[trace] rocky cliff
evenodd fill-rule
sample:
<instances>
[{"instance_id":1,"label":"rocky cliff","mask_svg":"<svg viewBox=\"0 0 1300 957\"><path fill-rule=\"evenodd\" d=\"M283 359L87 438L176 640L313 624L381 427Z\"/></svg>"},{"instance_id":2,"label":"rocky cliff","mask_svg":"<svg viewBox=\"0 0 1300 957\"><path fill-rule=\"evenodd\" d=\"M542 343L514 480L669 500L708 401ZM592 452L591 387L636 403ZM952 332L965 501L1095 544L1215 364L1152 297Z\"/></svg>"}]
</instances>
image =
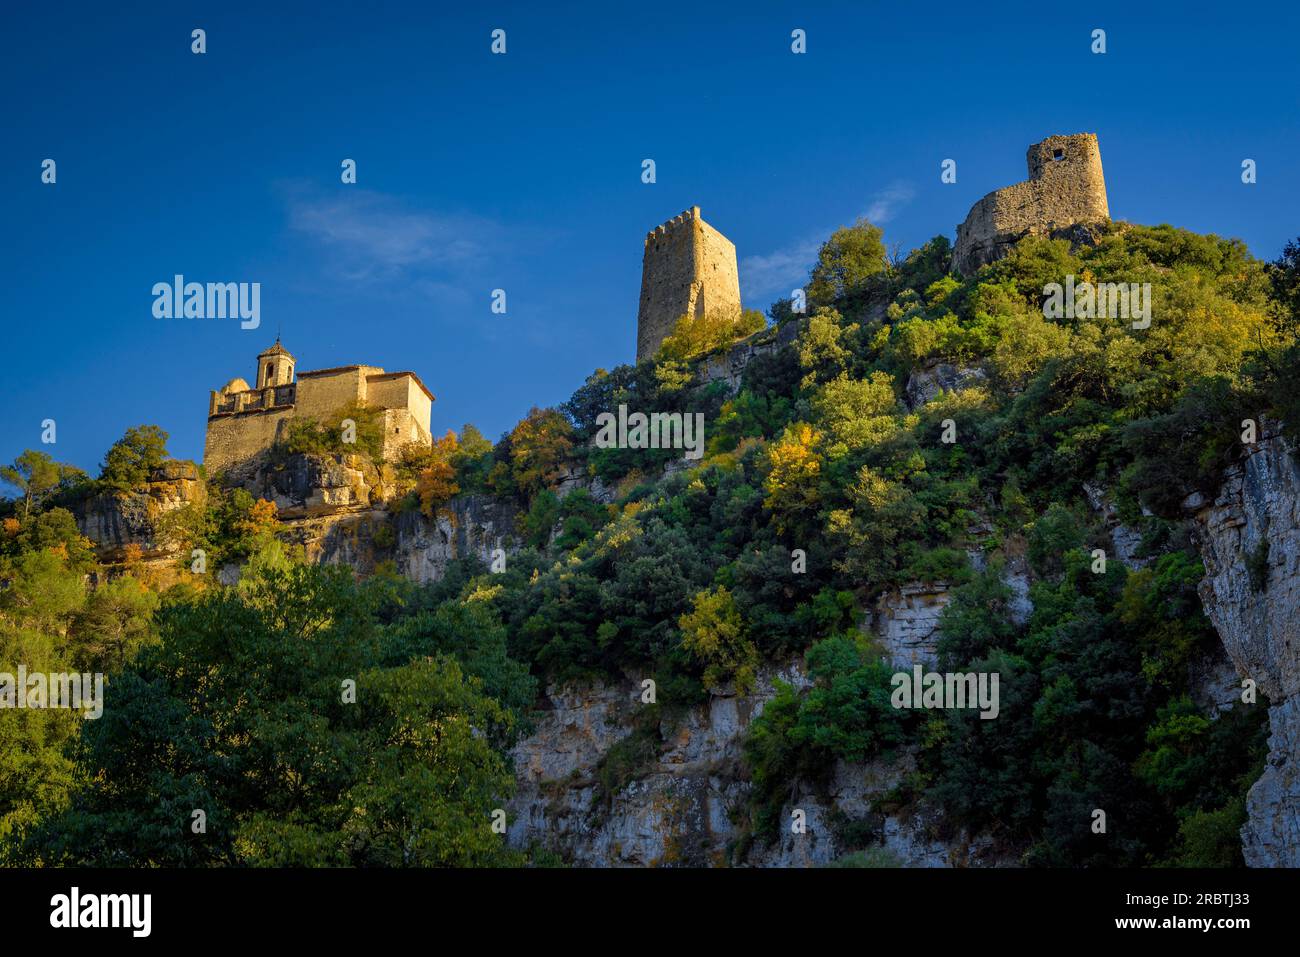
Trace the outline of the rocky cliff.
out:
<instances>
[{"instance_id":1,"label":"rocky cliff","mask_svg":"<svg viewBox=\"0 0 1300 957\"><path fill-rule=\"evenodd\" d=\"M922 804L899 800L896 794L914 768L911 754L902 753L889 762L837 763L827 782L795 781L779 818L783 826L774 844L749 839L743 824L751 786L742 758L746 730L775 694L778 680L802 689L809 683L798 662L763 670L751 695L713 694L706 703L671 715L643 703L641 677L628 674L623 682L548 687L535 731L514 749L518 791L513 801L509 839L516 848L542 847L579 866L709 866L802 867L826 865L851 852L868 850L882 863L915 867L991 866L1012 862L987 841L941 835L938 819ZM939 613L949 597L943 588L916 583L884 597L868 620L889 657L932 664ZM792 825L801 811L802 830Z\"/></svg>"},{"instance_id":2,"label":"rocky cliff","mask_svg":"<svg viewBox=\"0 0 1300 957\"><path fill-rule=\"evenodd\" d=\"M368 575L380 562L393 561L398 572L414 582L429 583L442 579L450 560L472 557L489 564L496 548L509 555L517 549L516 508L510 503L482 495L459 495L429 518L414 508L401 506L397 479L391 466L376 466L365 456L298 454L277 465L267 465L243 479L242 486L254 496L274 501L287 539L303 548L309 562L346 565Z\"/></svg>"},{"instance_id":3,"label":"rocky cliff","mask_svg":"<svg viewBox=\"0 0 1300 957\"><path fill-rule=\"evenodd\" d=\"M206 501L207 491L198 469L192 462L172 460L155 469L142 487L126 491L106 491L79 502L72 510L81 533L94 543L100 560L107 563L120 562L126 558L129 546L137 546L144 561L167 560L178 548L161 534L160 521L166 515L191 503L201 504Z\"/></svg>"},{"instance_id":4,"label":"rocky cliff","mask_svg":"<svg viewBox=\"0 0 1300 957\"><path fill-rule=\"evenodd\" d=\"M988 844L941 840L924 809L891 805L892 793L911 770L909 757L886 764L838 764L829 784L795 783L780 820L789 823L802 810L803 829L785 825L773 845L747 841L742 822L750 785L741 760L745 731L772 697L778 678L801 688L807 681L796 665L764 671L751 695L713 695L708 703L669 717L641 702L641 681L630 675L624 683L549 688L536 731L514 748L518 790L513 802L509 839L516 848L542 847L579 866L721 866L799 867L824 865L866 844L895 865L934 867L995 863Z\"/></svg>"},{"instance_id":5,"label":"rocky cliff","mask_svg":"<svg viewBox=\"0 0 1300 957\"><path fill-rule=\"evenodd\" d=\"M1300 866L1300 467L1293 451L1274 428L1266 428L1260 441L1247 447L1244 461L1230 469L1217 496L1211 503L1196 495L1185 504L1195 513L1200 546L1207 574L1200 588L1201 600L1239 674L1253 680L1269 701L1270 749L1265 770L1247 797L1248 820L1242 831L1244 857L1248 866Z\"/></svg>"},{"instance_id":6,"label":"rocky cliff","mask_svg":"<svg viewBox=\"0 0 1300 957\"><path fill-rule=\"evenodd\" d=\"M747 729L773 695L778 679L799 687L807 683L797 661L764 670L752 694L713 694L706 704L672 713L642 703L640 676L628 675L623 682L547 688L534 732L514 749L519 790L512 804L511 842L517 846L539 845L578 865L684 865L816 866L866 847L888 862L914 866L974 866L1014 863L1014 856L983 841L944 833L927 808L895 799L911 770L911 756L903 753L890 763L839 764L825 782L792 782L779 839L771 846L750 842L742 824L750 786L741 754ZM1208 709L1226 706L1240 694L1240 675L1254 680L1269 711L1271 732L1266 770L1249 792L1242 838L1245 861L1252 866L1300 866L1300 463L1276 429L1270 427L1229 472L1213 501L1195 495L1185 503L1207 571L1200 597L1229 657L1197 662L1196 697ZM431 519L412 508L399 509L394 475L360 457L300 455L242 478L250 494L275 501L285 532L315 562L349 565L364 575L386 560L414 582L437 582L455 558L473 556L489 564L497 548L509 554L517 548L516 509L488 496L460 495ZM206 499L206 488L193 464L172 462L158 469L141 489L92 497L76 507L77 522L107 562L123 561L134 544L145 562L174 563L177 551L159 534L160 520L170 512ZM862 624L896 668L934 664L940 615L952 597L944 584L913 582L879 597ZM1137 567L1137 532L1122 525L1104 489L1089 487L1086 496L1108 525L1119 561ZM1028 617L1028 575L1022 558L1005 564L1018 622ZM924 403L932 389L959 389L969 382L943 374L909 384L909 398ZM574 474L565 491L584 486L608 501L612 492ZM801 833L787 826L796 809L807 825ZM740 360L723 377L734 381L746 363Z\"/></svg>"},{"instance_id":7,"label":"rocky cliff","mask_svg":"<svg viewBox=\"0 0 1300 957\"><path fill-rule=\"evenodd\" d=\"M429 519L414 508L399 508L397 480L390 466L377 467L361 455L296 454L274 464L266 462L238 477L238 485L256 498L275 502L282 537L302 548L308 562L347 565L363 575L372 573L380 562L393 561L399 573L420 584L441 580L450 561L471 556L489 564L496 548L508 555L517 550L516 509L511 503L480 495L459 495ZM183 507L206 504L207 488L196 465L189 462L169 462L157 469L140 489L102 493L77 504L74 514L81 532L95 544L100 560L111 565L126 560L135 545L143 562L160 574L177 567L181 545L163 535L161 518ZM238 570L232 566L220 572L225 583L237 580Z\"/></svg>"}]
</instances>

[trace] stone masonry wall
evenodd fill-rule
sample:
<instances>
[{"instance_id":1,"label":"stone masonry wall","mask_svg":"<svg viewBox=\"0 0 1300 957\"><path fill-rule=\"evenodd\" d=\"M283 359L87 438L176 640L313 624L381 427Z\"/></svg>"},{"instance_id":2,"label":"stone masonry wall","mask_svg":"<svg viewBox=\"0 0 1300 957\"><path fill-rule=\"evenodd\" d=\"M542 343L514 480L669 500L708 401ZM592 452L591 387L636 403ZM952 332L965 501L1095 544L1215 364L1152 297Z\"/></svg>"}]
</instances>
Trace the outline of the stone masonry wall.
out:
<instances>
[{"instance_id":1,"label":"stone masonry wall","mask_svg":"<svg viewBox=\"0 0 1300 957\"><path fill-rule=\"evenodd\" d=\"M953 264L965 276L1004 255L1008 247L1027 234L1046 235L1078 224L1109 220L1109 211L1097 137L1092 133L1050 137L1030 147L1027 154L1029 180L990 193L973 206L964 222L958 228Z\"/></svg>"},{"instance_id":2,"label":"stone masonry wall","mask_svg":"<svg viewBox=\"0 0 1300 957\"><path fill-rule=\"evenodd\" d=\"M699 207L694 207L648 233L645 242L637 334L637 361L653 356L679 317L686 315L725 314L739 319L741 304L735 247L726 237L701 219Z\"/></svg>"},{"instance_id":3,"label":"stone masonry wall","mask_svg":"<svg viewBox=\"0 0 1300 957\"><path fill-rule=\"evenodd\" d=\"M272 445L277 437L280 424L294 414L294 407L283 407L270 410L221 415L208 418L204 456L204 465L210 477L214 476L232 466L251 458Z\"/></svg>"},{"instance_id":4,"label":"stone masonry wall","mask_svg":"<svg viewBox=\"0 0 1300 957\"><path fill-rule=\"evenodd\" d=\"M366 376L382 371L376 367L359 366L325 374L315 373L299 373L296 415L311 417L321 422L349 402L367 399Z\"/></svg>"}]
</instances>

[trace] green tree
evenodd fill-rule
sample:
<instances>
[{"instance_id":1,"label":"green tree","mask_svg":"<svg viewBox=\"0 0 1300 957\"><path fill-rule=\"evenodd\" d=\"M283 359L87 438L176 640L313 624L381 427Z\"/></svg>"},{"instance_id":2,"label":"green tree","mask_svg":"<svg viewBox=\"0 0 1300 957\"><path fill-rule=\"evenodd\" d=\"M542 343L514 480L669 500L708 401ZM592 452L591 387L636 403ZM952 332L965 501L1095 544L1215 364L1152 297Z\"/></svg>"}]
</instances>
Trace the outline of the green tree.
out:
<instances>
[{"instance_id":1,"label":"green tree","mask_svg":"<svg viewBox=\"0 0 1300 957\"><path fill-rule=\"evenodd\" d=\"M12 465L0 466L0 480L16 488L20 493L22 505L22 518L26 521L33 509L38 509L45 497L55 490L69 467L55 462L47 453L28 449L18 456Z\"/></svg>"},{"instance_id":2,"label":"green tree","mask_svg":"<svg viewBox=\"0 0 1300 957\"><path fill-rule=\"evenodd\" d=\"M882 237L882 230L863 218L858 220L853 226L838 228L821 248L810 276L808 299L819 305L829 305L839 302L851 302L858 299L867 291L872 280L883 275L888 267L887 253Z\"/></svg>"},{"instance_id":3,"label":"green tree","mask_svg":"<svg viewBox=\"0 0 1300 957\"><path fill-rule=\"evenodd\" d=\"M725 586L696 594L691 611L679 618L683 647L704 666L704 686L713 691L732 681L739 693L747 693L752 689L758 665L758 652L748 635L731 592Z\"/></svg>"},{"instance_id":4,"label":"green tree","mask_svg":"<svg viewBox=\"0 0 1300 957\"><path fill-rule=\"evenodd\" d=\"M861 762L898 746L906 739L905 713L891 704L891 680L894 670L883 663L860 640L850 636L836 636L817 643L807 653L808 672L814 683L801 703L798 718L791 733L795 742L809 744L838 758Z\"/></svg>"},{"instance_id":5,"label":"green tree","mask_svg":"<svg viewBox=\"0 0 1300 957\"><path fill-rule=\"evenodd\" d=\"M156 425L141 425L129 429L106 453L99 480L108 487L124 491L139 487L149 479L151 473L169 458L166 447L168 434Z\"/></svg>"},{"instance_id":6,"label":"green tree","mask_svg":"<svg viewBox=\"0 0 1300 957\"><path fill-rule=\"evenodd\" d=\"M491 827L493 809L503 806L513 782L505 756L494 743L514 718L449 654L388 658L384 633L374 622L375 593L356 584L349 570L297 566L248 570L239 589L210 590L167 606L159 613L159 643L146 647L109 685L104 717L86 725L77 759L82 781L65 809L29 833L29 854L49 863L149 866L237 865L476 866L513 862L514 857ZM206 833L194 833L192 810L206 814Z\"/></svg>"}]
</instances>

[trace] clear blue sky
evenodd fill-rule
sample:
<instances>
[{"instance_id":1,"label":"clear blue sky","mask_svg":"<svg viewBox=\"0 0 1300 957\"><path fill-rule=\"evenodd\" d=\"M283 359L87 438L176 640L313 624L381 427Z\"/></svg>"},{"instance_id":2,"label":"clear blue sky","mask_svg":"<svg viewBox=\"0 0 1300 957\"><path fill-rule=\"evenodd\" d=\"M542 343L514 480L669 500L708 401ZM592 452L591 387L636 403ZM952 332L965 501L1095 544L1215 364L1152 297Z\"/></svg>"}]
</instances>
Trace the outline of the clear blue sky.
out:
<instances>
[{"instance_id":1,"label":"clear blue sky","mask_svg":"<svg viewBox=\"0 0 1300 957\"><path fill-rule=\"evenodd\" d=\"M818 243L834 228L870 212L905 250L954 227L982 194L1024 178L1024 148L1051 133L1098 133L1113 217L1241 237L1263 259L1300 233L1299 18L1295 4L969 4L695 3L502 5L461 13L470 4L8 4L0 34L0 198L6 351L0 461L35 446L92 471L127 426L154 422L170 433L173 455L200 459L209 391L238 375L252 380L255 356L281 334L303 370L358 362L416 371L435 394L434 431L472 421L494 438L533 406L563 402L590 371L632 359L644 232L693 204L738 246L745 303L762 309L801 281ZM179 272L191 280L261 282L262 328L247 332L230 320L154 320L151 287ZM1241 159L1258 161L1258 185L1241 185ZM57 420L57 445L40 446L41 420ZM358 185L340 183L342 159L358 161ZM507 290L508 315L490 312L491 289ZM939 182L944 158L958 160L958 184ZM490 54L490 32L507 30L507 55ZM42 159L57 160L57 185L40 183ZM194 27L207 30L207 54L189 52ZM1094 27L1107 30L1107 54L1089 52ZM790 53L792 29L807 30L807 54ZM642 159L657 161L657 183L640 182Z\"/></svg>"}]
</instances>

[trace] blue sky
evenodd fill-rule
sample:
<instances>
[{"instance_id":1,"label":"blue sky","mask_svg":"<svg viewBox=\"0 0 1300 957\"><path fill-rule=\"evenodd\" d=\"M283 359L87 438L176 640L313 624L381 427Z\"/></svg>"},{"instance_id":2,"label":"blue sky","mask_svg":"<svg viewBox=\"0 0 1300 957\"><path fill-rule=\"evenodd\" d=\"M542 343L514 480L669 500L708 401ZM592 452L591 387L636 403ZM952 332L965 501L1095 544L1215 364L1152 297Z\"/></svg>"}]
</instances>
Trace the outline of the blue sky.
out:
<instances>
[{"instance_id":1,"label":"blue sky","mask_svg":"<svg viewBox=\"0 0 1300 957\"><path fill-rule=\"evenodd\" d=\"M10 6L0 38L4 147L0 154L6 352L0 461L34 446L91 471L128 426L154 422L170 433L173 455L200 459L209 390L254 373L254 359L280 332L303 370L358 362L417 372L435 395L434 432L472 421L494 438L533 406L563 402L592 370L632 359L644 232L693 204L737 245L745 304L762 309L800 283L819 243L836 227L870 213L905 251L954 227L984 193L1025 178L1025 147L1052 133L1098 133L1113 217L1241 237L1258 257L1273 258L1300 229L1300 131L1295 66L1300 60L1300 16L1295 5L747 3L697 3L468 5L167 3ZM233 320L155 320L151 287L179 273L194 281L261 282L261 328L243 331ZM340 183L342 159L358 161L358 184ZM1258 161L1258 184L1240 183L1242 159ZM40 446L41 422L57 421L57 445ZM940 183L940 162L957 159L958 183ZM506 29L507 54L490 54L492 29ZM194 27L207 30L207 54L189 52ZM1090 53L1092 29L1107 30L1107 54ZM492 289L507 290L508 314L491 313ZM792 29L807 30L807 54L790 52ZM43 159L57 160L57 184L40 183ZM656 160L657 183L641 183L642 159Z\"/></svg>"}]
</instances>

